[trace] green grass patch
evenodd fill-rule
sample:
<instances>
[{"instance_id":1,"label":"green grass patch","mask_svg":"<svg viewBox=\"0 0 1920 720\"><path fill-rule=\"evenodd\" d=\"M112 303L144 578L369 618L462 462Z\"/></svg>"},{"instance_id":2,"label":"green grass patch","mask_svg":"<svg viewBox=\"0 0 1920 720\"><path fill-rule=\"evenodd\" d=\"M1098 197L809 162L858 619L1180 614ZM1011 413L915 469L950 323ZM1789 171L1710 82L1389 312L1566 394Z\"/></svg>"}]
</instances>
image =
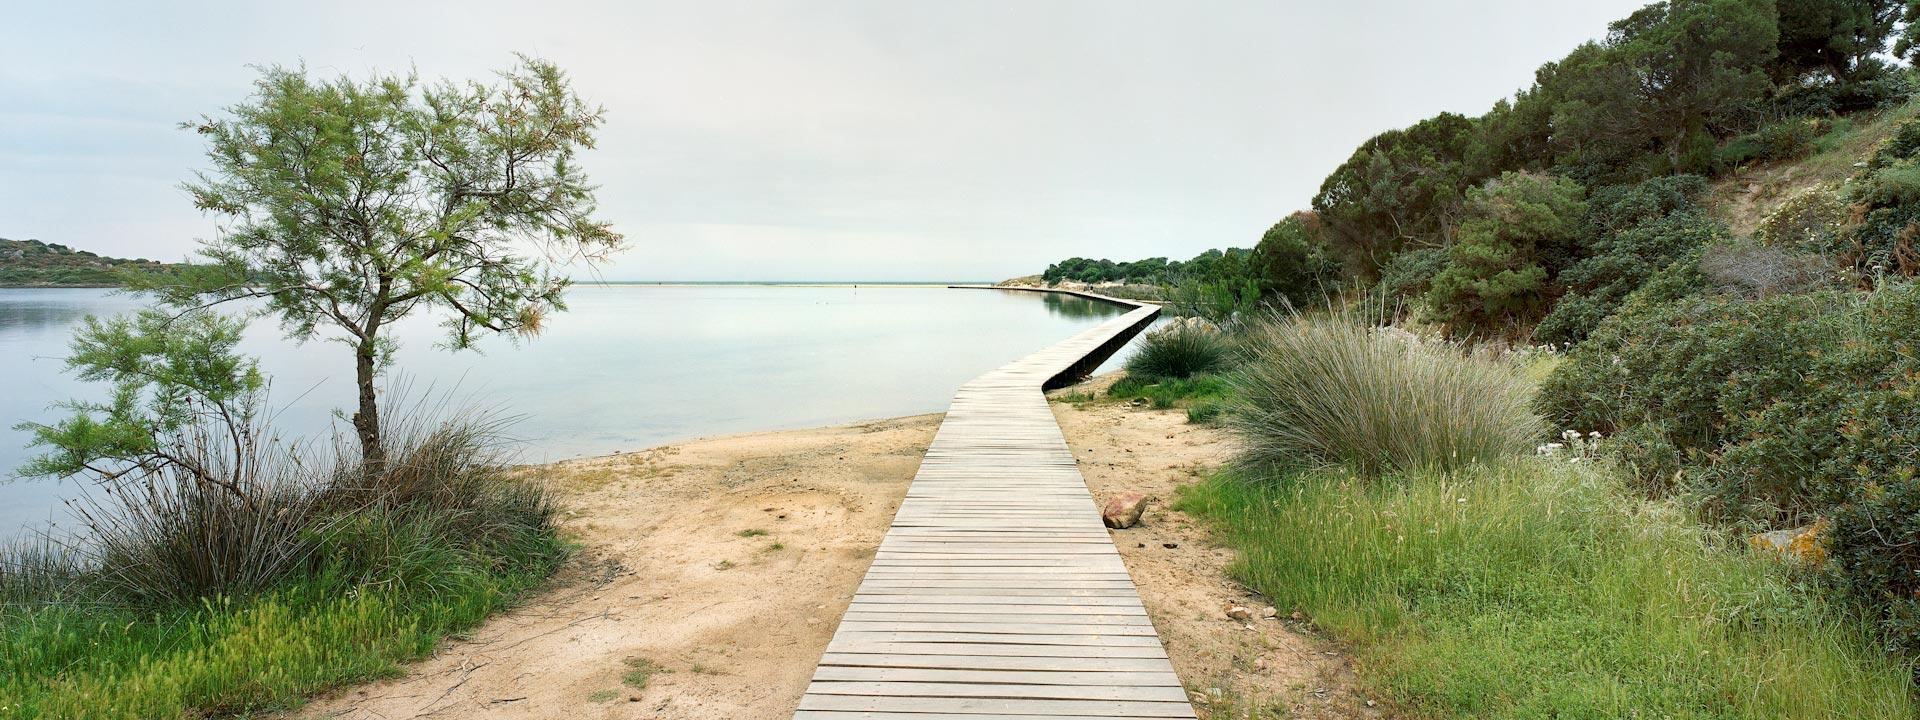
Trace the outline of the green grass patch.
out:
<instances>
[{"instance_id":1,"label":"green grass patch","mask_svg":"<svg viewBox=\"0 0 1920 720\"><path fill-rule=\"evenodd\" d=\"M1629 496L1616 476L1591 466L1550 459L1523 459L1444 473L1429 471L1365 481L1346 469L1329 468L1255 479L1226 472L1183 491L1176 506L1210 520L1221 539L1241 552L1233 575L1283 606L1302 610L1332 636L1353 646L1366 684L1422 717L1548 718L1657 717L1686 718L1914 718L1910 668L1878 651L1859 619L1801 584L1791 567L1717 538L1672 507Z\"/></svg>"},{"instance_id":2,"label":"green grass patch","mask_svg":"<svg viewBox=\"0 0 1920 720\"><path fill-rule=\"evenodd\" d=\"M1197 402L1225 400L1232 393L1231 384L1223 377L1216 375L1199 375L1188 378L1169 378L1129 375L1114 383L1108 390L1109 397L1124 399L1145 399L1155 408L1164 409L1189 406Z\"/></svg>"},{"instance_id":3,"label":"green grass patch","mask_svg":"<svg viewBox=\"0 0 1920 720\"><path fill-rule=\"evenodd\" d=\"M642 689L646 688L652 676L661 673L671 671L649 660L642 658L629 658L623 662L628 669L622 676L622 683L634 689Z\"/></svg>"},{"instance_id":4,"label":"green grass patch","mask_svg":"<svg viewBox=\"0 0 1920 720\"><path fill-rule=\"evenodd\" d=\"M764 536L768 534L767 530L759 529L746 529L735 533L739 537L748 538Z\"/></svg>"},{"instance_id":5,"label":"green grass patch","mask_svg":"<svg viewBox=\"0 0 1920 720\"><path fill-rule=\"evenodd\" d=\"M408 563L383 584L366 584L330 571L251 598L210 598L197 604L157 611L60 604L41 606L9 605L0 612L0 716L12 718L169 718L246 714L298 706L307 695L326 688L395 674L400 664L427 657L442 637L473 626L542 581L565 554L559 540L549 534L519 558L493 558L448 547L408 549Z\"/></svg>"}]
</instances>

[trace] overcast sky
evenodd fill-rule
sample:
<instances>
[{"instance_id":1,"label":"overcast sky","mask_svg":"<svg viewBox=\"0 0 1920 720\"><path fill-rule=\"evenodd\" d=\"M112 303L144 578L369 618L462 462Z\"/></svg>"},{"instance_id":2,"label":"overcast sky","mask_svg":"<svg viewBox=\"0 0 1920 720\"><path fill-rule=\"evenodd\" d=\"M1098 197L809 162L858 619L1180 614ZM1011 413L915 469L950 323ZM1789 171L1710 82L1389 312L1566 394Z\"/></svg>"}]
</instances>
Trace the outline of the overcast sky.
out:
<instances>
[{"instance_id":1,"label":"overcast sky","mask_svg":"<svg viewBox=\"0 0 1920 720\"><path fill-rule=\"evenodd\" d=\"M304 64L325 74L418 70L422 76L475 77L512 64L514 51L544 56L570 72L580 93L608 110L600 145L580 162L600 186L603 214L628 236L632 248L599 273L607 279L716 280L985 280L1031 273L1064 256L1185 257L1211 247L1251 245L1271 222L1307 205L1323 177L1368 136L1447 110L1475 115L1529 83L1534 70L1643 4L1637 0L1543 0L1283 2L718 2L89 2L8 3L0 43L0 237L35 238L118 256L181 259L216 229L194 210L178 184L203 163L201 139L175 124L246 99L255 64Z\"/></svg>"}]
</instances>

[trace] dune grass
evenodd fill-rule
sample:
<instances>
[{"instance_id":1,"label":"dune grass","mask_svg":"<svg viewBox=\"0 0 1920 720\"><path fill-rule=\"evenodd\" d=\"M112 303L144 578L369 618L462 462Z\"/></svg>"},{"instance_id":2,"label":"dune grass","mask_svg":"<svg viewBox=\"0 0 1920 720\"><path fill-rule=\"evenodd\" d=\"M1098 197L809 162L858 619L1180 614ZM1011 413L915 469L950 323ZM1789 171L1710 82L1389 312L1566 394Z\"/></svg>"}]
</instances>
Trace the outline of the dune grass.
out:
<instances>
[{"instance_id":1,"label":"dune grass","mask_svg":"<svg viewBox=\"0 0 1920 720\"><path fill-rule=\"evenodd\" d=\"M540 483L503 465L501 425L476 417L457 417L446 422L396 423L384 468L363 470L349 445L332 464L294 458L248 465L233 489L217 489L176 477L146 476L100 493L84 515L87 535L16 546L0 553L0 717L129 719L248 715L296 706L314 691L396 672L400 663L425 657L443 637L476 624L548 578L568 553L552 524L552 508Z\"/></svg>"},{"instance_id":2,"label":"dune grass","mask_svg":"<svg viewBox=\"0 0 1920 720\"><path fill-rule=\"evenodd\" d=\"M1207 519L1241 556L1232 573L1279 605L1304 611L1318 627L1355 648L1363 682L1417 716L1496 718L1912 718L1916 713L1908 668L1879 651L1858 619L1801 585L1784 562L1723 544L1674 508L1634 498L1606 470L1555 459L1530 458L1448 472L1422 471L1385 482L1326 467L1273 477L1227 472L1183 491L1177 506Z\"/></svg>"},{"instance_id":3,"label":"dune grass","mask_svg":"<svg viewBox=\"0 0 1920 720\"><path fill-rule=\"evenodd\" d=\"M1248 329L1243 342L1245 361L1231 378L1238 401L1231 422L1245 443L1247 461L1260 465L1340 464L1370 475L1420 469L1451 469L1532 449L1544 426L1531 409L1532 386L1525 373L1500 359L1470 354L1463 347L1436 340L1426 340L1333 317L1296 315L1274 315Z\"/></svg>"},{"instance_id":4,"label":"dune grass","mask_svg":"<svg viewBox=\"0 0 1920 720\"><path fill-rule=\"evenodd\" d=\"M1125 364L1129 374L1138 377L1185 379L1199 374L1220 372L1230 366L1233 350L1227 337L1219 330L1204 326L1182 323L1148 333Z\"/></svg>"}]
</instances>

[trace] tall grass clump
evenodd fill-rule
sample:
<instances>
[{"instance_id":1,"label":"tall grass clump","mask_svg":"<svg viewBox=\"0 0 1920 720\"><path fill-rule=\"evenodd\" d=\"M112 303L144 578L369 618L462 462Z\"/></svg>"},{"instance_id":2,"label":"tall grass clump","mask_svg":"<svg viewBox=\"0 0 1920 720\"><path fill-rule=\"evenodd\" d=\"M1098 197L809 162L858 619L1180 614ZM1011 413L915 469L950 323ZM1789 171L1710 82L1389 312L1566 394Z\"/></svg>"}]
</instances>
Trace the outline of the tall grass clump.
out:
<instances>
[{"instance_id":1,"label":"tall grass clump","mask_svg":"<svg viewBox=\"0 0 1920 720\"><path fill-rule=\"evenodd\" d=\"M1542 433L1542 423L1530 406L1533 389L1522 371L1490 356L1472 354L1453 343L1419 339L1398 330L1303 314L1275 314L1250 327L1244 340L1247 363L1232 377L1239 402L1230 424L1244 440L1246 460L1262 465L1343 464L1369 475L1424 469L1447 470L1529 451Z\"/></svg>"},{"instance_id":2,"label":"tall grass clump","mask_svg":"<svg viewBox=\"0 0 1920 720\"><path fill-rule=\"evenodd\" d=\"M1322 630L1353 647L1364 684L1413 716L1496 718L1636 717L1701 718L1912 718L1917 712L1906 666L1876 648L1873 634L1855 612L1806 586L1805 574L1781 559L1754 552L1695 523L1676 505L1636 497L1606 465L1549 458L1523 458L1451 472L1422 470L1377 483L1341 467L1293 471L1281 482L1250 467L1217 476L1183 491L1178 507L1206 518L1240 557L1230 572L1283 608L1302 610Z\"/></svg>"},{"instance_id":3,"label":"tall grass clump","mask_svg":"<svg viewBox=\"0 0 1920 720\"><path fill-rule=\"evenodd\" d=\"M416 407L400 412L384 439L386 463L369 468L351 438L337 438L329 452L310 453L253 440L271 436L264 431L226 435L240 444L183 444L180 466L156 474L126 473L77 501L80 530L68 536L45 535L0 552L0 716L134 718L245 714L296 706L305 695L326 687L391 673L398 663L424 657L444 635L469 627L545 580L566 556L543 485L512 467L503 418L487 414L447 414ZM213 471L217 485L182 467Z\"/></svg>"},{"instance_id":4,"label":"tall grass clump","mask_svg":"<svg viewBox=\"0 0 1920 720\"><path fill-rule=\"evenodd\" d=\"M1197 323L1180 322L1169 327L1148 333L1125 365L1129 374L1135 377L1185 379L1195 375L1222 371L1228 368L1233 351L1229 340L1220 330Z\"/></svg>"}]
</instances>

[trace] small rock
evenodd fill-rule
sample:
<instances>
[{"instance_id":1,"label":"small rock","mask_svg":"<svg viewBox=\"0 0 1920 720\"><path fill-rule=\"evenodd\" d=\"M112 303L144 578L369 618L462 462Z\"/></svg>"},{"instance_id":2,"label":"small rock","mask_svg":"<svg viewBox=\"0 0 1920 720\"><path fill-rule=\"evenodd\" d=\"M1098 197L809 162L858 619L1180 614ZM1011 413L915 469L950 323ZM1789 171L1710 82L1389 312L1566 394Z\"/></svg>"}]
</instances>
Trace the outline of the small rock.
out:
<instances>
[{"instance_id":1,"label":"small rock","mask_svg":"<svg viewBox=\"0 0 1920 720\"><path fill-rule=\"evenodd\" d=\"M1263 609L1262 614L1262 619L1271 619L1276 618L1278 613L1277 608L1270 606Z\"/></svg>"},{"instance_id":2,"label":"small rock","mask_svg":"<svg viewBox=\"0 0 1920 720\"><path fill-rule=\"evenodd\" d=\"M1178 543L1166 542L1168 543L1162 543L1162 547L1166 549L1175 549L1179 547Z\"/></svg>"},{"instance_id":3,"label":"small rock","mask_svg":"<svg viewBox=\"0 0 1920 720\"><path fill-rule=\"evenodd\" d=\"M1204 705L1210 704L1210 699L1205 694L1195 691L1190 693L1190 698L1194 703Z\"/></svg>"},{"instance_id":4,"label":"small rock","mask_svg":"<svg viewBox=\"0 0 1920 720\"><path fill-rule=\"evenodd\" d=\"M1375 707L1378 703L1375 701L1370 699L1364 702L1367 707Z\"/></svg>"},{"instance_id":5,"label":"small rock","mask_svg":"<svg viewBox=\"0 0 1920 720\"><path fill-rule=\"evenodd\" d=\"M1133 526L1139 522L1144 512L1146 497L1139 492L1127 492L1110 499L1102 509L1102 520L1107 527L1115 529L1125 529Z\"/></svg>"},{"instance_id":6,"label":"small rock","mask_svg":"<svg viewBox=\"0 0 1920 720\"><path fill-rule=\"evenodd\" d=\"M1147 544L1143 543L1137 543L1136 546L1138 548L1145 548Z\"/></svg>"},{"instance_id":7,"label":"small rock","mask_svg":"<svg viewBox=\"0 0 1920 720\"><path fill-rule=\"evenodd\" d=\"M640 697L636 696L629 696L628 701L634 703L640 702Z\"/></svg>"},{"instance_id":8,"label":"small rock","mask_svg":"<svg viewBox=\"0 0 1920 720\"><path fill-rule=\"evenodd\" d=\"M1254 665L1255 669L1263 671L1268 669L1268 664L1265 658L1256 658Z\"/></svg>"},{"instance_id":9,"label":"small rock","mask_svg":"<svg viewBox=\"0 0 1920 720\"><path fill-rule=\"evenodd\" d=\"M1251 610L1245 607L1237 606L1229 606L1225 611L1226 616L1232 619L1242 621L1252 620L1253 614Z\"/></svg>"},{"instance_id":10,"label":"small rock","mask_svg":"<svg viewBox=\"0 0 1920 720\"><path fill-rule=\"evenodd\" d=\"M1293 611L1290 616L1292 620L1297 621L1304 621L1305 617L1303 613L1299 611Z\"/></svg>"}]
</instances>

